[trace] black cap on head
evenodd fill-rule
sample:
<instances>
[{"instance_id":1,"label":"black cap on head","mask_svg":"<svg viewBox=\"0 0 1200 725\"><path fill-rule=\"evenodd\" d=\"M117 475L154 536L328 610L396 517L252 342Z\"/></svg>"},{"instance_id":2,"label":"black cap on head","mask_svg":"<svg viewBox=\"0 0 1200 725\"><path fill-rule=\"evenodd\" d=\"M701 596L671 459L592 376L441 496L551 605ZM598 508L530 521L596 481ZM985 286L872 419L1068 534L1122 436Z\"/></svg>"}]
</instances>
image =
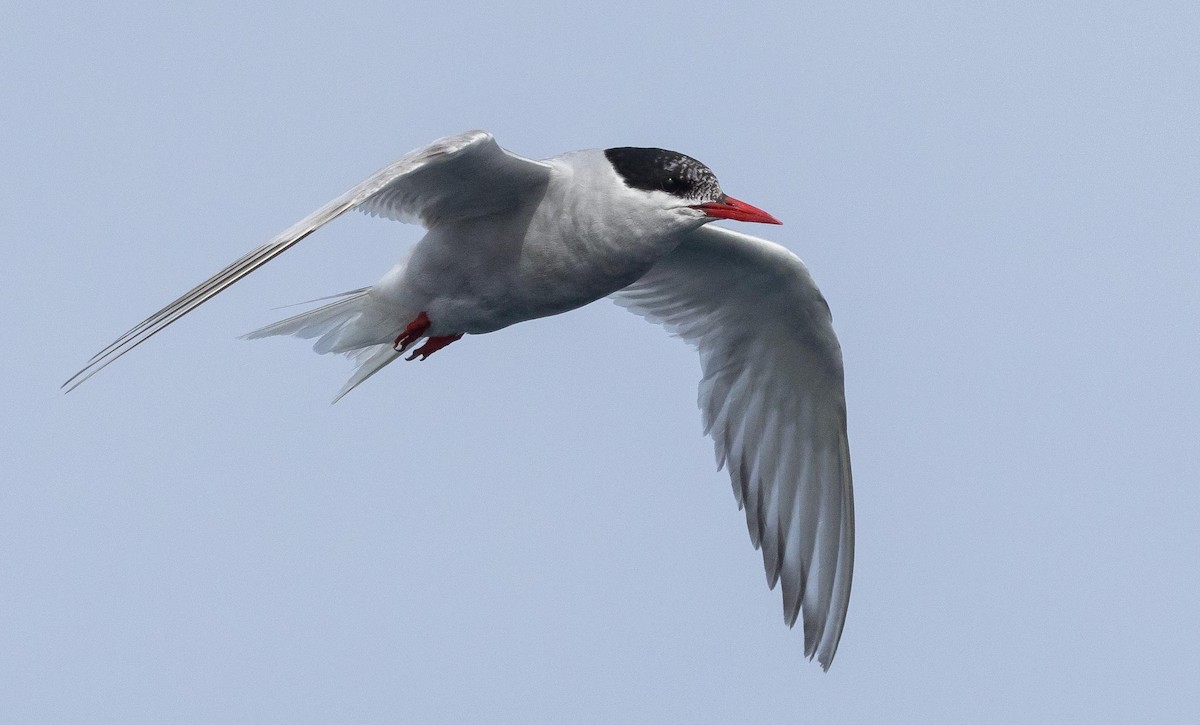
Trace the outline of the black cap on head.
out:
<instances>
[{"instance_id":1,"label":"black cap on head","mask_svg":"<svg viewBox=\"0 0 1200 725\"><path fill-rule=\"evenodd\" d=\"M605 150L605 155L617 173L629 187L649 191L661 191L688 200L715 200L722 195L716 176L708 167L693 158L677 152L656 148L620 147Z\"/></svg>"}]
</instances>

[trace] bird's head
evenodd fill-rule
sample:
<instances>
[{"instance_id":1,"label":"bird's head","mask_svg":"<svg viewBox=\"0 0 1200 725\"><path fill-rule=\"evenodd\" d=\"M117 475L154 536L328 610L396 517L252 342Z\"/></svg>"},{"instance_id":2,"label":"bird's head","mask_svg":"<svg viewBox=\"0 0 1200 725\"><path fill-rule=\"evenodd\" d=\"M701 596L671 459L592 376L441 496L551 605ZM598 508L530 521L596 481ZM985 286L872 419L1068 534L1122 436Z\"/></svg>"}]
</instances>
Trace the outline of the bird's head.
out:
<instances>
[{"instance_id":1,"label":"bird's head","mask_svg":"<svg viewBox=\"0 0 1200 725\"><path fill-rule=\"evenodd\" d=\"M782 224L775 217L751 205L724 194L714 173L707 166L693 158L677 152L656 148L620 147L605 150L604 154L617 174L627 187L641 193L642 204L660 209L676 217L702 223L719 219L776 224Z\"/></svg>"}]
</instances>

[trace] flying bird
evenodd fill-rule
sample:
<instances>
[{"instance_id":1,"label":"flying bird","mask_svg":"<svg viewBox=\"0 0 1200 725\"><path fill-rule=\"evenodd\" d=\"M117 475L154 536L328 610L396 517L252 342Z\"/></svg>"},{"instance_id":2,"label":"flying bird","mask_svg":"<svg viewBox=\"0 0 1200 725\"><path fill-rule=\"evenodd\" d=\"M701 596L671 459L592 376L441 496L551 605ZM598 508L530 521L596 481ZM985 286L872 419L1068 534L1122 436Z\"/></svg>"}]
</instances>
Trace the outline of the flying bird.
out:
<instances>
[{"instance_id":1,"label":"flying bird","mask_svg":"<svg viewBox=\"0 0 1200 725\"><path fill-rule=\"evenodd\" d=\"M802 622L805 654L828 670L841 637L850 596L854 549L853 496L847 437L842 358L828 306L800 258L775 243L708 224L716 219L780 224L767 212L724 194L713 171L692 157L664 149L628 147L575 151L537 162L503 150L488 132L474 131L438 140L399 159L190 290L104 348L62 386L68 391L343 213L353 210L424 226L427 232L407 257L372 286L337 295L333 301L248 334L249 339L283 334L315 339L317 353L345 353L359 363L338 399L402 355L421 360L464 337L496 331L514 323L569 311L607 296L698 348L702 371L699 400L705 431L714 441L719 467L727 468L754 547L761 548L769 587L781 584L785 623Z\"/></svg>"}]
</instances>

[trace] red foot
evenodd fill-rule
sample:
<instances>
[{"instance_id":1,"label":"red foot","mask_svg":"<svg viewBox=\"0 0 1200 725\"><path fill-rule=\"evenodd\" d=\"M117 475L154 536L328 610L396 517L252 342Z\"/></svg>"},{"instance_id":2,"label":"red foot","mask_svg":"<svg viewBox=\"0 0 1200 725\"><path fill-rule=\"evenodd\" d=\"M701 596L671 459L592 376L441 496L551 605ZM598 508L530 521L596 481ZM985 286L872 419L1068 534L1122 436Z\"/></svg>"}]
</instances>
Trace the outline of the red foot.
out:
<instances>
[{"instance_id":1,"label":"red foot","mask_svg":"<svg viewBox=\"0 0 1200 725\"><path fill-rule=\"evenodd\" d=\"M413 321L408 324L404 330L395 340L393 346L397 352L403 352L412 344L422 337L431 324L426 312L422 311Z\"/></svg>"},{"instance_id":2,"label":"red foot","mask_svg":"<svg viewBox=\"0 0 1200 725\"><path fill-rule=\"evenodd\" d=\"M453 335L428 337L424 345L417 349L406 359L410 361L418 358L423 360L433 353L447 346L453 342L461 338L463 334L457 334Z\"/></svg>"}]
</instances>

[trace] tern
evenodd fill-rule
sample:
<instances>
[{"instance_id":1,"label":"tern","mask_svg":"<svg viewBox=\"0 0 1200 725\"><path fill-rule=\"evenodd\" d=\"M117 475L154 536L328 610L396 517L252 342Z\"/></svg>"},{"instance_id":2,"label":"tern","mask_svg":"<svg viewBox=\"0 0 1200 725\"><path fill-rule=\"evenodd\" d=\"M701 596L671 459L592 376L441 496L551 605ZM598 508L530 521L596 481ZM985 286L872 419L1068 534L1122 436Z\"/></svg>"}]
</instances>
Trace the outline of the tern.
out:
<instances>
[{"instance_id":1,"label":"tern","mask_svg":"<svg viewBox=\"0 0 1200 725\"><path fill-rule=\"evenodd\" d=\"M569 311L607 296L699 349L702 375L698 396L705 432L714 440L718 469L727 467L739 508L744 509L752 543L761 550L770 589L781 583L785 624L802 623L805 655L829 669L844 627L851 587L854 546L853 498L841 353L827 304L802 260L778 244L708 224L718 219L779 224L769 213L724 194L712 170L689 156L663 149L627 147L577 151L538 161L505 151L487 131L473 131L445 138L407 154L182 295L104 348L62 386L69 390L350 209L424 226L427 232L407 257L374 285L335 296L331 302L250 333L248 339L285 334L316 339L316 352L349 354L359 365L335 400L402 355L422 360L466 335L489 333L519 322Z\"/></svg>"}]
</instances>

